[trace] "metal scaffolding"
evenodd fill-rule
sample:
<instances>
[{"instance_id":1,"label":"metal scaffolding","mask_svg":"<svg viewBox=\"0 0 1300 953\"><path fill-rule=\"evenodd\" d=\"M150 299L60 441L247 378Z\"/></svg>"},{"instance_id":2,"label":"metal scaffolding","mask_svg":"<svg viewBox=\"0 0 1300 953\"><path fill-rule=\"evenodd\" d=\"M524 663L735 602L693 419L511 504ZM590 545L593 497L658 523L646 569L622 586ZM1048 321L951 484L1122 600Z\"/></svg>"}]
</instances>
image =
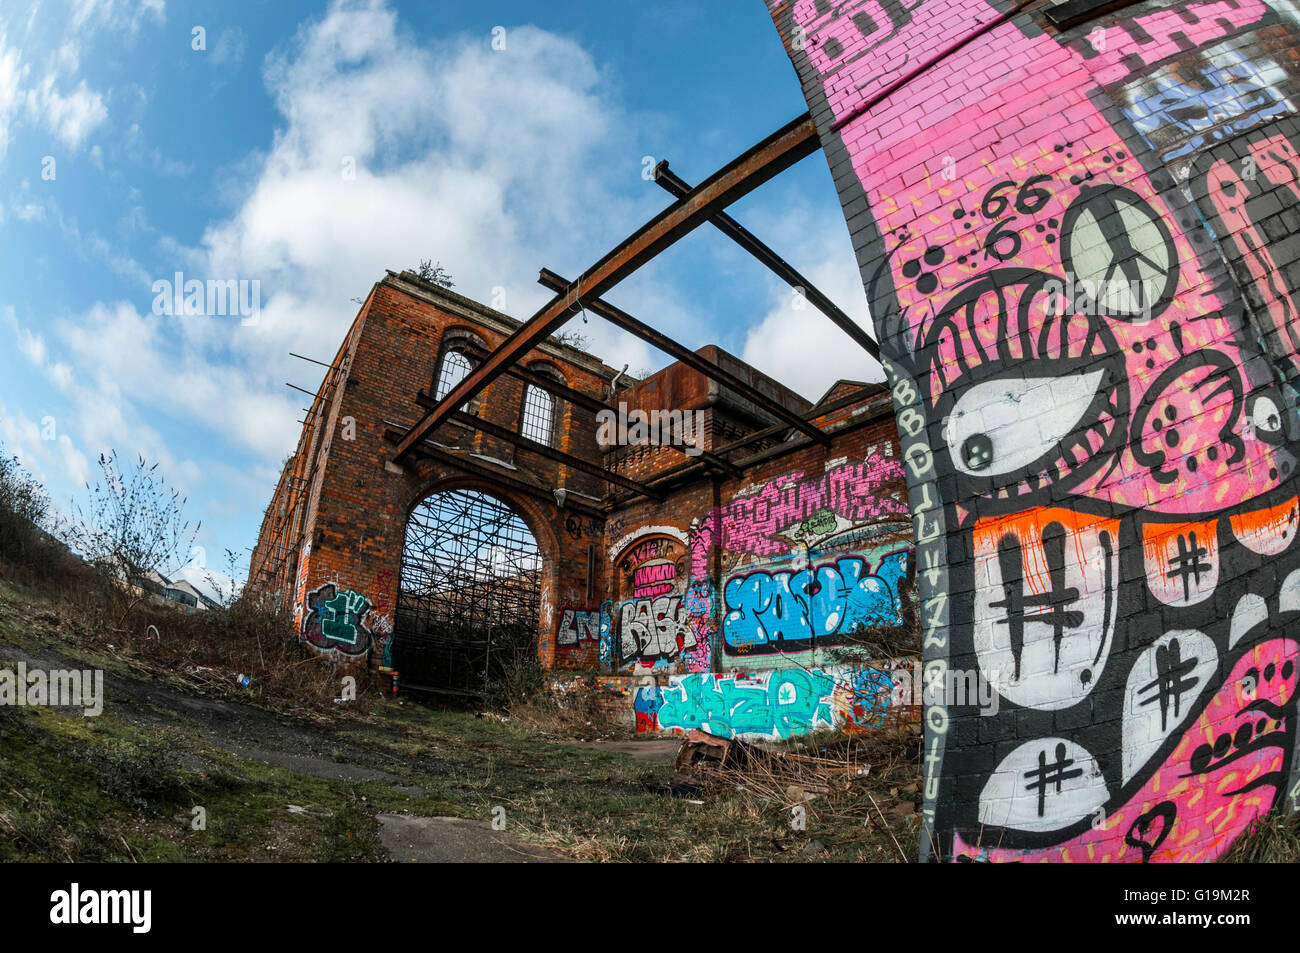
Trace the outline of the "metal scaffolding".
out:
<instances>
[{"instance_id":1,"label":"metal scaffolding","mask_svg":"<svg viewBox=\"0 0 1300 953\"><path fill-rule=\"evenodd\" d=\"M542 559L535 539L520 516L498 499L477 491L458 490L434 494L417 505L408 519L403 549L392 653L393 666L401 672L402 686L419 690L471 694L478 693L523 653L532 652L539 623Z\"/></svg>"}]
</instances>

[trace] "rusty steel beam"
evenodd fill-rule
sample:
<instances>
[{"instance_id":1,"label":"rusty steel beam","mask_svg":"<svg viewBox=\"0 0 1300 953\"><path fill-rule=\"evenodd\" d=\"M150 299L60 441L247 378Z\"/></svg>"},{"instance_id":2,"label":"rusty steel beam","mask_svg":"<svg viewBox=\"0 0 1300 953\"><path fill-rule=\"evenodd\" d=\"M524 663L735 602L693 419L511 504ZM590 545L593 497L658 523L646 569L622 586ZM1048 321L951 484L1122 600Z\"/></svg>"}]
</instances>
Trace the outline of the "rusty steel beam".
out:
<instances>
[{"instance_id":1,"label":"rusty steel beam","mask_svg":"<svg viewBox=\"0 0 1300 953\"><path fill-rule=\"evenodd\" d=\"M880 358L879 346L870 334L841 309L818 288L777 253L751 233L725 212L719 212L711 219L711 223L780 278L802 293L803 297L845 333L876 360ZM692 187L670 170L668 160L662 160L654 168L654 181L677 199L690 192Z\"/></svg>"},{"instance_id":2,"label":"rusty steel beam","mask_svg":"<svg viewBox=\"0 0 1300 953\"><path fill-rule=\"evenodd\" d=\"M1079 24L1125 7L1135 5L1139 0L1067 0L1045 10L1044 15L1053 26L1061 30L1071 29Z\"/></svg>"},{"instance_id":3,"label":"rusty steel beam","mask_svg":"<svg viewBox=\"0 0 1300 953\"><path fill-rule=\"evenodd\" d=\"M824 444L829 444L829 438L800 415L746 382L611 304L593 296L584 299L584 306L592 312L637 336L680 362L733 391L790 426L800 430L814 440ZM554 289L565 286L565 279L553 272L543 268L538 281L548 288Z\"/></svg>"},{"instance_id":4,"label":"rusty steel beam","mask_svg":"<svg viewBox=\"0 0 1300 953\"><path fill-rule=\"evenodd\" d=\"M485 419L457 410L451 416L450 420L511 444L519 448L547 458L559 463L598 477L623 488L651 498L662 500L663 494L640 482L610 471L598 464L538 442ZM426 410L437 406L437 402L421 395L416 402Z\"/></svg>"},{"instance_id":5,"label":"rusty steel beam","mask_svg":"<svg viewBox=\"0 0 1300 953\"><path fill-rule=\"evenodd\" d=\"M774 457L791 453L813 445L807 438L796 435L791 441L777 444L738 459L737 465L747 469ZM702 474L697 473L700 463L685 463L659 474L648 481L656 489L679 484L686 479L694 479ZM838 437L881 420L892 419L892 406L887 404L875 412L840 424L834 432L834 436ZM625 496L611 499L607 505L611 511L627 504L633 498ZM827 414L831 404L820 411ZM738 444L728 444L728 449ZM782 430L787 428L780 427L773 429Z\"/></svg>"},{"instance_id":6,"label":"rusty steel beam","mask_svg":"<svg viewBox=\"0 0 1300 953\"><path fill-rule=\"evenodd\" d=\"M539 387L555 395L597 413L605 411L617 415L618 409L609 404L554 381L544 375L517 366L506 370L508 375ZM734 476L740 475L741 471L727 460L709 451L701 449L697 456ZM417 403L426 410L436 405L436 401L424 390L417 392ZM676 444L662 444L689 456L686 452L689 448ZM481 360L487 353L474 349L466 352Z\"/></svg>"},{"instance_id":7,"label":"rusty steel beam","mask_svg":"<svg viewBox=\"0 0 1300 953\"><path fill-rule=\"evenodd\" d=\"M393 461L401 461L417 443L539 343L563 326L586 299L600 295L717 213L821 147L811 115L805 114L778 130L709 177L684 198L679 199L601 259L517 329L484 362L461 381L446 396L405 434L394 452Z\"/></svg>"},{"instance_id":8,"label":"rusty steel beam","mask_svg":"<svg viewBox=\"0 0 1300 953\"><path fill-rule=\"evenodd\" d=\"M615 408L600 399L584 393L542 374L522 366L514 365L505 372L511 376L540 388L575 405L596 413L605 410L616 412ZM466 353L480 362L485 361L491 353L477 348L467 348Z\"/></svg>"},{"instance_id":9,"label":"rusty steel beam","mask_svg":"<svg viewBox=\"0 0 1300 953\"><path fill-rule=\"evenodd\" d=\"M838 400L814 409L805 415L807 419L812 420L840 410L857 403L879 396L884 392L873 391L869 394L860 389ZM762 429L725 445L717 449L717 453L727 453L775 435L788 428L777 425Z\"/></svg>"},{"instance_id":10,"label":"rusty steel beam","mask_svg":"<svg viewBox=\"0 0 1300 953\"><path fill-rule=\"evenodd\" d=\"M553 491L536 486L495 467L477 461L462 453L454 453L437 446L426 438L412 450L412 454L424 457L447 466L456 468L482 478L495 481L558 507ZM589 505L573 500L571 494L566 500L564 508L576 511L604 522L606 518L605 512ZM390 424L384 435L386 441L396 447L407 431Z\"/></svg>"},{"instance_id":11,"label":"rusty steel beam","mask_svg":"<svg viewBox=\"0 0 1300 953\"><path fill-rule=\"evenodd\" d=\"M456 410L452 416L452 420L477 429L487 435L511 444L521 449L600 478L628 490L659 501L664 500L664 494L643 483L610 471L600 465L525 437L497 424Z\"/></svg>"},{"instance_id":12,"label":"rusty steel beam","mask_svg":"<svg viewBox=\"0 0 1300 953\"><path fill-rule=\"evenodd\" d=\"M865 389L860 389L843 398L815 409L804 415L806 419L812 420L860 402L881 396L885 392L873 391L865 394ZM728 453L789 429L786 425L780 424L762 429L717 448L715 452L719 454ZM650 484L656 486L667 480L681 475L699 467L699 461L685 461L652 477ZM727 464L735 471L733 475L743 475L743 470L728 459Z\"/></svg>"}]
</instances>

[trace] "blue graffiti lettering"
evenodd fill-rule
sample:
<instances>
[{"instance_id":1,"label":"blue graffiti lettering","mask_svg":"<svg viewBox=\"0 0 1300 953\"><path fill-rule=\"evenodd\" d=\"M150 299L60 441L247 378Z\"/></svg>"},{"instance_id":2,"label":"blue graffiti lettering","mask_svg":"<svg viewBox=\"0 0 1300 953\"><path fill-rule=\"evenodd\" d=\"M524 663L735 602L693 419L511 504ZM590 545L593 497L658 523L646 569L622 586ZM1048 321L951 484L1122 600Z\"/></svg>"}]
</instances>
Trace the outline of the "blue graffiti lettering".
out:
<instances>
[{"instance_id":1,"label":"blue graffiti lettering","mask_svg":"<svg viewBox=\"0 0 1300 953\"><path fill-rule=\"evenodd\" d=\"M868 573L868 562L860 556L846 556L812 569L774 572L761 571L729 578L724 588L723 650L732 655L783 653L808 650L818 646L840 644L860 627L902 625L897 586L906 573L907 552L897 552L884 557L874 575Z\"/></svg>"}]
</instances>

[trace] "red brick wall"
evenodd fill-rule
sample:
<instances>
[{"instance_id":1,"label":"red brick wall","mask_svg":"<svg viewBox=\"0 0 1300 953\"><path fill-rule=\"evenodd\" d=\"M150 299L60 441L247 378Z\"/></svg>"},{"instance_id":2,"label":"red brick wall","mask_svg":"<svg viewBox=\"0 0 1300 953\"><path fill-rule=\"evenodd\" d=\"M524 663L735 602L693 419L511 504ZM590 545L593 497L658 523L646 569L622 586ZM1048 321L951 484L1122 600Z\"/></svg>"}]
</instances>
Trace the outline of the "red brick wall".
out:
<instances>
[{"instance_id":1,"label":"red brick wall","mask_svg":"<svg viewBox=\"0 0 1300 953\"><path fill-rule=\"evenodd\" d=\"M395 275L376 285L352 329L306 425L300 447L316 447L305 493L296 496L288 489L301 469L302 451L289 463L269 509L252 563L251 580L281 597L304 625L311 613L312 593L329 584L328 596L352 590L367 598L370 610L361 624L371 633L353 645L320 638L321 647L340 657L370 657L391 631L397 596L406 519L412 507L432 493L454 489L479 489L499 498L519 513L536 538L548 571L542 591L543 611L538 647L545 662L554 660L555 609L560 601L587 593L587 543L573 538L574 521L592 522L592 517L558 511L549 495L559 485L595 497L600 491L600 480L526 454L526 474L537 490L533 495L454 466L414 458L399 469L387 464L393 447L384 434L411 426L423 413L415 398L420 391L431 393L445 334L469 329L491 349L500 343L516 323L459 296ZM588 394L603 395L610 372L597 361L566 348L550 348L548 353L534 352L525 365L544 363L558 371L569 385ZM486 388L475 403L476 415L516 432L519 426L524 383L505 376ZM597 460L590 413L561 405L555 446ZM438 431L439 442L512 463L520 454L510 445L452 422ZM285 585L296 552L298 559L296 585ZM288 519L278 516L282 503L292 512Z\"/></svg>"},{"instance_id":2,"label":"red brick wall","mask_svg":"<svg viewBox=\"0 0 1300 953\"><path fill-rule=\"evenodd\" d=\"M801 435L777 434L733 457L741 476L716 476L705 461L670 447L598 447L594 414L563 405L561 448L585 460L618 462L619 472L655 483L660 499L605 492L602 481L451 421L435 437L461 455L452 460L415 457L398 469L390 463L392 433L406 430L421 416L416 393L432 391L435 368L449 342L471 335L479 348L490 352L516 325L510 319L406 276L392 276L377 284L340 351L270 508L253 561L253 580L294 609L305 639L342 660L376 662L394 623L406 522L412 507L434 491L477 488L506 502L523 517L541 549L544 567L537 652L546 667L616 676L620 699L639 689L656 693L675 729L698 722L719 733L732 733L726 714L691 708L679 679L718 670L774 671L833 667L830 654L862 625L898 629L913 624L905 603L913 569L897 436L883 388L869 389L869 399L818 418L830 436L828 445L814 444ZM707 447L768 427L771 417L695 372L676 365L624 391L627 408L703 411ZM613 371L581 352L550 346L524 360L528 368L544 363L585 394L604 398ZM506 375L488 386L473 404L478 417L517 432L523 398L522 383ZM781 735L844 722L830 713L831 692L851 708L843 685L819 674L826 691L809 698L809 721L736 730ZM809 412L808 402L714 347L701 352L796 412ZM551 492L563 484L571 494L559 510ZM483 457L515 464L518 470L494 469Z\"/></svg>"}]
</instances>

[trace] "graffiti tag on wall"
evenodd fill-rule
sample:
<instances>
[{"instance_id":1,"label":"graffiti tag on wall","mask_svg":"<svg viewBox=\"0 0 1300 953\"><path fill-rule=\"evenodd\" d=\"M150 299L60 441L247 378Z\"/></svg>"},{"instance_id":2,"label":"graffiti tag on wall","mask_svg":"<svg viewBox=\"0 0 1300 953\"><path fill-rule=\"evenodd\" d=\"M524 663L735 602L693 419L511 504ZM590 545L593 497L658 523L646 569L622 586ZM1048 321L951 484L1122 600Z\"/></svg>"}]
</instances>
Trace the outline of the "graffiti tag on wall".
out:
<instances>
[{"instance_id":1,"label":"graffiti tag on wall","mask_svg":"<svg viewBox=\"0 0 1300 953\"><path fill-rule=\"evenodd\" d=\"M873 575L867 560L859 556L842 556L830 562L798 570L769 571L761 570L730 576L724 587L723 645L727 655L783 653L805 651L817 647L843 644L863 627L869 629L903 624L897 584L907 572L907 552L895 552L883 558Z\"/></svg>"},{"instance_id":2,"label":"graffiti tag on wall","mask_svg":"<svg viewBox=\"0 0 1300 953\"><path fill-rule=\"evenodd\" d=\"M854 669L838 672L819 669L790 668L751 673L695 673L673 677L668 688L640 688L637 704L648 709L657 703L657 728L686 732L697 729L723 737L782 739L821 729L849 727L865 729L882 724L889 706L892 683L886 673L871 669Z\"/></svg>"},{"instance_id":3,"label":"graffiti tag on wall","mask_svg":"<svg viewBox=\"0 0 1300 953\"><path fill-rule=\"evenodd\" d=\"M356 590L340 590L333 582L324 584L306 595L309 611L303 621L301 633L303 640L320 650L350 657L366 655L372 644L372 630L365 625L366 616L371 612L371 604L368 598Z\"/></svg>"},{"instance_id":4,"label":"graffiti tag on wall","mask_svg":"<svg viewBox=\"0 0 1300 953\"><path fill-rule=\"evenodd\" d=\"M803 663L816 664L815 651L844 643L864 628L901 625L905 621L899 582L910 572L909 552L896 541L905 528L906 506L902 499L903 467L887 443L869 448L867 462L835 462L822 475L809 476L803 471L781 474L697 519L690 532L689 586L685 603L687 624L702 638L712 639L715 626L720 630L724 656L746 656L754 667L780 666L788 656L804 653ZM709 553L716 547L721 553L725 574L714 592Z\"/></svg>"},{"instance_id":5,"label":"graffiti tag on wall","mask_svg":"<svg viewBox=\"0 0 1300 953\"><path fill-rule=\"evenodd\" d=\"M691 625L687 608L690 599L684 591L687 581L685 540L662 534L663 528L649 528L644 536L631 542L615 563L623 596L614 613L616 623L608 634L608 651L602 646L602 658L611 658L615 667L643 671L666 668L690 671L708 670L711 647L707 639L701 641L696 627Z\"/></svg>"}]
</instances>

